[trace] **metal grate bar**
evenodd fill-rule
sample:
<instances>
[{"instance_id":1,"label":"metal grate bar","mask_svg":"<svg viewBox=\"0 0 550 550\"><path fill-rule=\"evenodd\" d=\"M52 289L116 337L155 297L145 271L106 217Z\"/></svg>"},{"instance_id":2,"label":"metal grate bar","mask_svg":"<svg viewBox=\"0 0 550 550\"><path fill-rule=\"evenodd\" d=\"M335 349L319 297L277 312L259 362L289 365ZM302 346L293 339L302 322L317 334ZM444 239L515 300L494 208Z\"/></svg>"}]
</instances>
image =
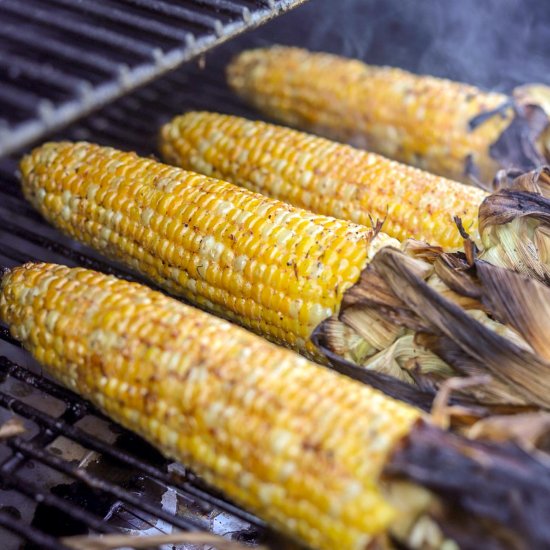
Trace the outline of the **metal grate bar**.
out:
<instances>
[{"instance_id":1,"label":"metal grate bar","mask_svg":"<svg viewBox=\"0 0 550 550\"><path fill-rule=\"evenodd\" d=\"M0 257L8 258L9 259L16 263L21 264L25 263L31 260L32 258L29 254L16 249L5 243L2 243L0 250ZM8 266L0 263L1 268L8 267ZM10 266L15 265L12 263L10 263Z\"/></svg>"},{"instance_id":2,"label":"metal grate bar","mask_svg":"<svg viewBox=\"0 0 550 550\"><path fill-rule=\"evenodd\" d=\"M185 22L193 23L206 29L214 30L220 35L223 31L223 27L220 20L212 16L204 15L196 11L178 6L172 3L163 2L162 0L125 0L128 4L140 7L150 12L157 13Z\"/></svg>"},{"instance_id":3,"label":"metal grate bar","mask_svg":"<svg viewBox=\"0 0 550 550\"><path fill-rule=\"evenodd\" d=\"M13 26L0 26L0 35L22 44L36 53L49 54L69 62L70 63L76 63L101 72L108 76L119 73L119 64L106 58L91 52L82 49L74 45L50 37L46 35L42 36L35 33L27 32L23 33L19 27ZM59 61L51 58L51 62Z\"/></svg>"},{"instance_id":4,"label":"metal grate bar","mask_svg":"<svg viewBox=\"0 0 550 550\"><path fill-rule=\"evenodd\" d=\"M54 12L36 7L32 10L28 10L27 6L18 0L3 0L3 8L10 12L24 17L24 22L35 21L41 24L46 24L51 29L58 29L72 35L88 38L103 44L124 50L130 53L141 55L145 59L151 57L153 51L148 44L130 37L119 34L98 26L67 18L68 12Z\"/></svg>"},{"instance_id":5,"label":"metal grate bar","mask_svg":"<svg viewBox=\"0 0 550 550\"><path fill-rule=\"evenodd\" d=\"M0 526L20 536L29 542L33 543L38 548L42 550L70 550L68 547L59 542L59 540L46 534L41 531L30 526L10 514L0 510Z\"/></svg>"},{"instance_id":6,"label":"metal grate bar","mask_svg":"<svg viewBox=\"0 0 550 550\"><path fill-rule=\"evenodd\" d=\"M51 396L67 403L71 403L72 409L78 408L80 413L88 412L92 407L87 401L81 400L75 400L74 394L67 389L42 376L37 375L31 371L20 366L4 356L0 356L0 370L4 375L8 375L29 385L45 392Z\"/></svg>"},{"instance_id":7,"label":"metal grate bar","mask_svg":"<svg viewBox=\"0 0 550 550\"><path fill-rule=\"evenodd\" d=\"M229 14L238 14L245 18L246 18L246 12L250 17L250 11L248 7L229 0L195 0L194 3L200 6L204 6L216 11L225 12Z\"/></svg>"},{"instance_id":8,"label":"metal grate bar","mask_svg":"<svg viewBox=\"0 0 550 550\"><path fill-rule=\"evenodd\" d=\"M20 347L20 343L11 336L7 327L0 325L0 338L8 343L17 347ZM0 360L1 362L1 357Z\"/></svg>"},{"instance_id":9,"label":"metal grate bar","mask_svg":"<svg viewBox=\"0 0 550 550\"><path fill-rule=\"evenodd\" d=\"M16 107L17 109L29 112L35 112L37 105L40 101L40 97L32 92L18 89L17 87L5 81L0 87L0 102L4 105L0 105L0 109L9 109Z\"/></svg>"},{"instance_id":10,"label":"metal grate bar","mask_svg":"<svg viewBox=\"0 0 550 550\"><path fill-rule=\"evenodd\" d=\"M134 280L142 279L121 267L114 268L111 264L105 262L97 259L81 251L77 251L62 245L56 241L34 233L17 226L10 222L4 221L0 231L5 231L12 235L23 238L30 243L44 248L50 251L63 256L71 260L76 264L110 274L116 274L120 277L129 280ZM31 261L30 256L26 261Z\"/></svg>"},{"instance_id":11,"label":"metal grate bar","mask_svg":"<svg viewBox=\"0 0 550 550\"><path fill-rule=\"evenodd\" d=\"M74 503L69 502L51 493L42 490L27 480L23 479L18 475L6 475L0 472L0 479L4 488L16 490L31 499L42 504L56 508L72 518L81 521L94 530L100 533L118 533L117 529L107 524L100 518L78 507L75 507Z\"/></svg>"},{"instance_id":12,"label":"metal grate bar","mask_svg":"<svg viewBox=\"0 0 550 550\"><path fill-rule=\"evenodd\" d=\"M202 525L194 520L170 514L161 509L146 502L142 499L112 483L94 476L84 469L74 466L62 459L44 450L18 438L7 440L8 445L18 452L30 458L37 460L51 468L85 484L92 488L114 497L140 511L162 520L183 530L194 531L203 529Z\"/></svg>"},{"instance_id":13,"label":"metal grate bar","mask_svg":"<svg viewBox=\"0 0 550 550\"><path fill-rule=\"evenodd\" d=\"M11 215L15 214L26 217L27 226L31 224L27 222L33 222L33 227L36 227L36 224L44 226L45 224L44 220L37 211L33 209L30 205L19 196L20 190L15 185L14 181L2 182L6 188L6 191L0 189L0 209L10 213ZM15 194L9 194L5 192L12 186L14 187ZM4 227L4 223L0 227Z\"/></svg>"},{"instance_id":14,"label":"metal grate bar","mask_svg":"<svg viewBox=\"0 0 550 550\"><path fill-rule=\"evenodd\" d=\"M6 52L25 71L25 78L16 78L8 71L0 72L0 118L0 156L8 154L56 129L168 71L206 51L222 41L300 4L306 0L274 0L270 1L228 0L181 0L177 3L164 0L83 0L76 2L69 0L1 0L0 6L0 46L0 58ZM58 76L62 82L64 74L70 78L56 87L55 80ZM31 91L38 95L37 101Z\"/></svg>"},{"instance_id":15,"label":"metal grate bar","mask_svg":"<svg viewBox=\"0 0 550 550\"><path fill-rule=\"evenodd\" d=\"M179 479L180 476L171 475L157 468L90 435L86 432L59 419L55 419L16 398L0 392L0 406L7 408L15 413L40 425L55 434L61 435L72 440L89 449L110 457L128 466L136 469L156 480L174 488L209 505L215 506L258 526L264 526L263 522L255 516L220 498L214 496L194 486L187 481ZM78 396L74 396L74 400L78 400Z\"/></svg>"},{"instance_id":16,"label":"metal grate bar","mask_svg":"<svg viewBox=\"0 0 550 550\"><path fill-rule=\"evenodd\" d=\"M50 65L46 65L17 55L13 55L8 52L3 52L0 56L0 66L8 69L13 73L27 75L37 81L69 90L84 91L89 84L86 80L69 74Z\"/></svg>"},{"instance_id":17,"label":"metal grate bar","mask_svg":"<svg viewBox=\"0 0 550 550\"><path fill-rule=\"evenodd\" d=\"M126 26L151 34L155 34L162 37L185 40L190 34L188 30L182 29L177 25L172 25L149 18L143 17L123 9L119 9L115 6L98 2L83 2L78 6L84 14L91 14L116 23L120 23ZM74 0L51 0L52 3L68 7L74 7Z\"/></svg>"}]
</instances>

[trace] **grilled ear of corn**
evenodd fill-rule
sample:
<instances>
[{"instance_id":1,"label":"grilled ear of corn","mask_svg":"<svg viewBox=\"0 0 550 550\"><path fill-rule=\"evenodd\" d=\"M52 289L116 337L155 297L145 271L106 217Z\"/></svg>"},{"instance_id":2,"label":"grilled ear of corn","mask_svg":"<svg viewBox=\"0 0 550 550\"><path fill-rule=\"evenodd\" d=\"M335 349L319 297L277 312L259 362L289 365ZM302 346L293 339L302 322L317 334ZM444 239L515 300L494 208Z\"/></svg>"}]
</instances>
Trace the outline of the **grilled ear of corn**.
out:
<instances>
[{"instance_id":1,"label":"grilled ear of corn","mask_svg":"<svg viewBox=\"0 0 550 550\"><path fill-rule=\"evenodd\" d=\"M235 58L228 68L228 81L237 93L270 117L290 125L350 143L455 180L489 185L499 168L515 167L525 170L535 168L549 158L550 129L547 108L549 90L541 86L519 89L515 99L499 93L483 92L476 87L428 76L418 76L396 68L367 66L362 62L323 53L315 53L296 48L274 47L245 51Z\"/></svg>"},{"instance_id":2,"label":"grilled ear of corn","mask_svg":"<svg viewBox=\"0 0 550 550\"><path fill-rule=\"evenodd\" d=\"M384 231L397 239L414 238L450 249L462 246L462 237L455 225L454 217L460 217L462 226L476 242L483 244L482 258L491 263L525 273L544 281L550 281L550 183L550 168L524 174L502 185L506 188L489 196L481 190L424 173L378 156L285 128L235 117L203 112L190 112L173 120L164 126L161 135L161 149L168 162L215 176L321 214L332 215L370 226L376 218L385 218ZM478 206L481 239L478 234ZM504 181L509 175L504 173L499 176Z\"/></svg>"},{"instance_id":3,"label":"grilled ear of corn","mask_svg":"<svg viewBox=\"0 0 550 550\"><path fill-rule=\"evenodd\" d=\"M318 216L226 183L111 149L84 143L46 144L22 160L23 192L45 217L70 235L134 267L171 292L179 294L209 310L235 320L265 336L327 362L327 353L320 351L310 336L327 319L336 320L346 337L330 345L330 351L345 359L353 349L355 363L384 371L379 354L390 348L395 340L425 329L432 322L429 318L415 323L394 314L392 304L400 311L407 309L387 290L381 299L361 299L382 285L370 278L369 264L379 249L398 242L378 232L352 223ZM500 358L494 382L482 394L482 403L500 402L502 395L507 396L506 404L547 406L549 393L541 383L533 385L533 364L539 374L548 367L512 329L519 330L512 322L509 327L491 321L485 311L487 306L471 288L465 297L456 292L451 278L445 283L439 280L432 263L417 262L412 265L436 288L438 294L449 295L462 309L479 310L479 318L470 317L467 324L472 334L483 330L484 324L499 333L499 349L511 351L509 340L518 339L527 358L522 369L515 360ZM484 341L456 342L465 356L446 354L443 361L421 351L406 359L427 372L438 371L437 376L446 378L455 374L467 375L462 362L469 361L478 373L488 371L483 356ZM403 388L392 379L373 378L361 371L361 378L392 394L416 403L427 397ZM418 251L413 247L399 258L408 264L407 255L425 254L423 244ZM411 370L403 365L404 378L412 382ZM394 346L394 354L404 355L400 346ZM435 258L442 250L428 247ZM511 302L519 312L524 305ZM437 355L444 354L436 345Z\"/></svg>"},{"instance_id":4,"label":"grilled ear of corn","mask_svg":"<svg viewBox=\"0 0 550 550\"><path fill-rule=\"evenodd\" d=\"M142 286L87 270L47 264L29 264L6 273L0 286L0 320L9 324L12 334L59 380L91 401L111 417L149 440L169 457L181 460L209 483L299 541L320 549L362 549L383 545L385 534L404 535L408 546L419 548L456 547L431 526L423 536L419 526L430 514L449 527L459 525L458 539L507 547L518 536L530 547L548 544L550 537L534 512L548 500L550 475L546 468L509 444L505 447L471 442L438 430L421 420L418 411L265 341L252 334ZM529 501L517 507L519 494L529 494ZM472 528L472 513L485 519ZM442 492L443 502L433 495Z\"/></svg>"},{"instance_id":5,"label":"grilled ear of corn","mask_svg":"<svg viewBox=\"0 0 550 550\"><path fill-rule=\"evenodd\" d=\"M311 353L315 350L309 341L310 333L321 321L336 312L345 290L355 283L372 252L384 242L394 242L387 236L361 226L310 213L213 179L109 148L86 143L53 143L42 146L23 159L21 166L24 194L45 217L70 235L138 269L163 287L225 317L239 322L277 342Z\"/></svg>"},{"instance_id":6,"label":"grilled ear of corn","mask_svg":"<svg viewBox=\"0 0 550 550\"><path fill-rule=\"evenodd\" d=\"M318 548L366 548L398 518L381 492L379 477L390 452L419 417L418 412L375 391L314 364L245 331L139 285L87 270L47 264L30 264L7 273L1 285L0 318L11 326L11 332L58 380L90 400L117 421L147 438L167 455L189 465L207 481L281 529Z\"/></svg>"},{"instance_id":7,"label":"grilled ear of corn","mask_svg":"<svg viewBox=\"0 0 550 550\"><path fill-rule=\"evenodd\" d=\"M482 190L465 186L351 147L278 126L215 113L192 112L176 118L163 127L161 134L161 150L165 159L173 164L220 178L317 213L345 219L367 226L372 226L375 220L385 219L384 231L396 239L417 238L452 250L462 247L462 238L453 220L453 216L460 216L465 227L475 239L477 232L477 210L486 195Z\"/></svg>"}]
</instances>

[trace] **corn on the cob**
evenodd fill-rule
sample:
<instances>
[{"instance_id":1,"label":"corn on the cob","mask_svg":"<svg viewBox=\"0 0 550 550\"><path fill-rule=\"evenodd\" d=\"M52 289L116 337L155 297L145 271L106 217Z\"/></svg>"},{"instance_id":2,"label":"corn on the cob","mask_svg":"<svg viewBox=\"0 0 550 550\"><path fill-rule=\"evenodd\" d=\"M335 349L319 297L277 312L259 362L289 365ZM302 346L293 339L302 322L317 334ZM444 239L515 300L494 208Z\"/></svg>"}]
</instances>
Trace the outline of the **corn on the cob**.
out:
<instances>
[{"instance_id":1,"label":"corn on the cob","mask_svg":"<svg viewBox=\"0 0 550 550\"><path fill-rule=\"evenodd\" d=\"M453 220L453 216L459 216L467 230L475 237L477 233L477 209L487 195L484 191L435 176L364 151L282 127L214 113L192 112L176 118L162 128L161 150L166 160L180 166L226 180L318 213L348 220L367 226L371 225L375 219L385 219L384 232L398 239L414 238L450 249L462 247L462 239Z\"/></svg>"},{"instance_id":2,"label":"corn on the cob","mask_svg":"<svg viewBox=\"0 0 550 550\"><path fill-rule=\"evenodd\" d=\"M146 438L167 456L182 461L208 482L279 529L314 548L360 550L383 547L388 532L414 548L456 548L432 522L422 534L422 527L429 516L452 529L470 545L518 548L514 541L521 540L528 547L547 547L550 536L536 513L548 501L550 472L539 462L512 447L472 442L429 426L416 410L265 341L252 334L149 289L89 270L46 264L28 264L5 274L0 285L0 320L9 324L12 334L59 380L91 401L112 418ZM529 501L517 500L526 493ZM478 513L486 520L477 522Z\"/></svg>"},{"instance_id":3,"label":"corn on the cob","mask_svg":"<svg viewBox=\"0 0 550 550\"><path fill-rule=\"evenodd\" d=\"M269 116L293 126L344 141L458 181L490 183L500 168L509 168L512 163L526 171L550 156L550 133L544 99L541 100L540 87L532 87L532 93L518 90L517 99L498 93L484 92L473 86L428 76L418 76L396 68L367 66L361 61L284 46L242 52L228 67L229 83L237 93Z\"/></svg>"},{"instance_id":4,"label":"corn on the cob","mask_svg":"<svg viewBox=\"0 0 550 550\"><path fill-rule=\"evenodd\" d=\"M142 286L88 270L47 264L27 264L8 273L2 282L0 296L0 319L9 324L13 335L59 380L91 401L116 420L148 439L168 456L188 464L208 482L286 532L317 548L364 549L399 519L382 491L379 477L390 453L420 417L418 411L272 344L244 330Z\"/></svg>"},{"instance_id":5,"label":"corn on the cob","mask_svg":"<svg viewBox=\"0 0 550 550\"><path fill-rule=\"evenodd\" d=\"M312 330L323 320L337 311L344 292L358 280L361 271L380 245L396 242L385 235L352 223L315 215L229 184L113 149L85 143L53 143L42 146L23 159L21 166L24 194L45 217L68 234L138 269L163 287L196 303L204 308L236 321L276 341L302 351L313 352L314 348L309 339Z\"/></svg>"}]
</instances>

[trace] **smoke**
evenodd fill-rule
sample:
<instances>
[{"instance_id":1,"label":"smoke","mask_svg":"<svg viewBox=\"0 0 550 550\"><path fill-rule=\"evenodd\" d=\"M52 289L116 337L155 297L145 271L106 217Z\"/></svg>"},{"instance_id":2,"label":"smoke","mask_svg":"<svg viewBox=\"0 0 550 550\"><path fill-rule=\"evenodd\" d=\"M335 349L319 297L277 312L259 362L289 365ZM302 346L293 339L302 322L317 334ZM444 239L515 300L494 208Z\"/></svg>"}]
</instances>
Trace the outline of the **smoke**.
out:
<instances>
[{"instance_id":1,"label":"smoke","mask_svg":"<svg viewBox=\"0 0 550 550\"><path fill-rule=\"evenodd\" d=\"M532 82L550 83L550 12L548 0L311 0L300 7L236 41L230 49L281 43L337 53L362 59L369 63L398 66L415 72L431 74L471 83L489 89L508 91L517 85Z\"/></svg>"}]
</instances>

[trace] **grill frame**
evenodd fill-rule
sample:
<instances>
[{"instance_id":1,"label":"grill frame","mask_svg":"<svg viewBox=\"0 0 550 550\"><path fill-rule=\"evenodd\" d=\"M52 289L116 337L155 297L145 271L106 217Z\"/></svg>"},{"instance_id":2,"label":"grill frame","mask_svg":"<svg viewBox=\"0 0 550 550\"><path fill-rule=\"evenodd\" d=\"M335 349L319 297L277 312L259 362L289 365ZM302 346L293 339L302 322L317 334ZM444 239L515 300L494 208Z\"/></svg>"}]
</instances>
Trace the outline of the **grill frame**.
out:
<instances>
[{"instance_id":1,"label":"grill frame","mask_svg":"<svg viewBox=\"0 0 550 550\"><path fill-rule=\"evenodd\" d=\"M11 153L78 119L117 98L151 81L220 44L297 6L306 0L177 0L171 3L164 0L83 0L77 3L66 0L29 0L23 4L17 0L0 0L0 157ZM140 33L147 34L147 38L137 37Z\"/></svg>"}]
</instances>

